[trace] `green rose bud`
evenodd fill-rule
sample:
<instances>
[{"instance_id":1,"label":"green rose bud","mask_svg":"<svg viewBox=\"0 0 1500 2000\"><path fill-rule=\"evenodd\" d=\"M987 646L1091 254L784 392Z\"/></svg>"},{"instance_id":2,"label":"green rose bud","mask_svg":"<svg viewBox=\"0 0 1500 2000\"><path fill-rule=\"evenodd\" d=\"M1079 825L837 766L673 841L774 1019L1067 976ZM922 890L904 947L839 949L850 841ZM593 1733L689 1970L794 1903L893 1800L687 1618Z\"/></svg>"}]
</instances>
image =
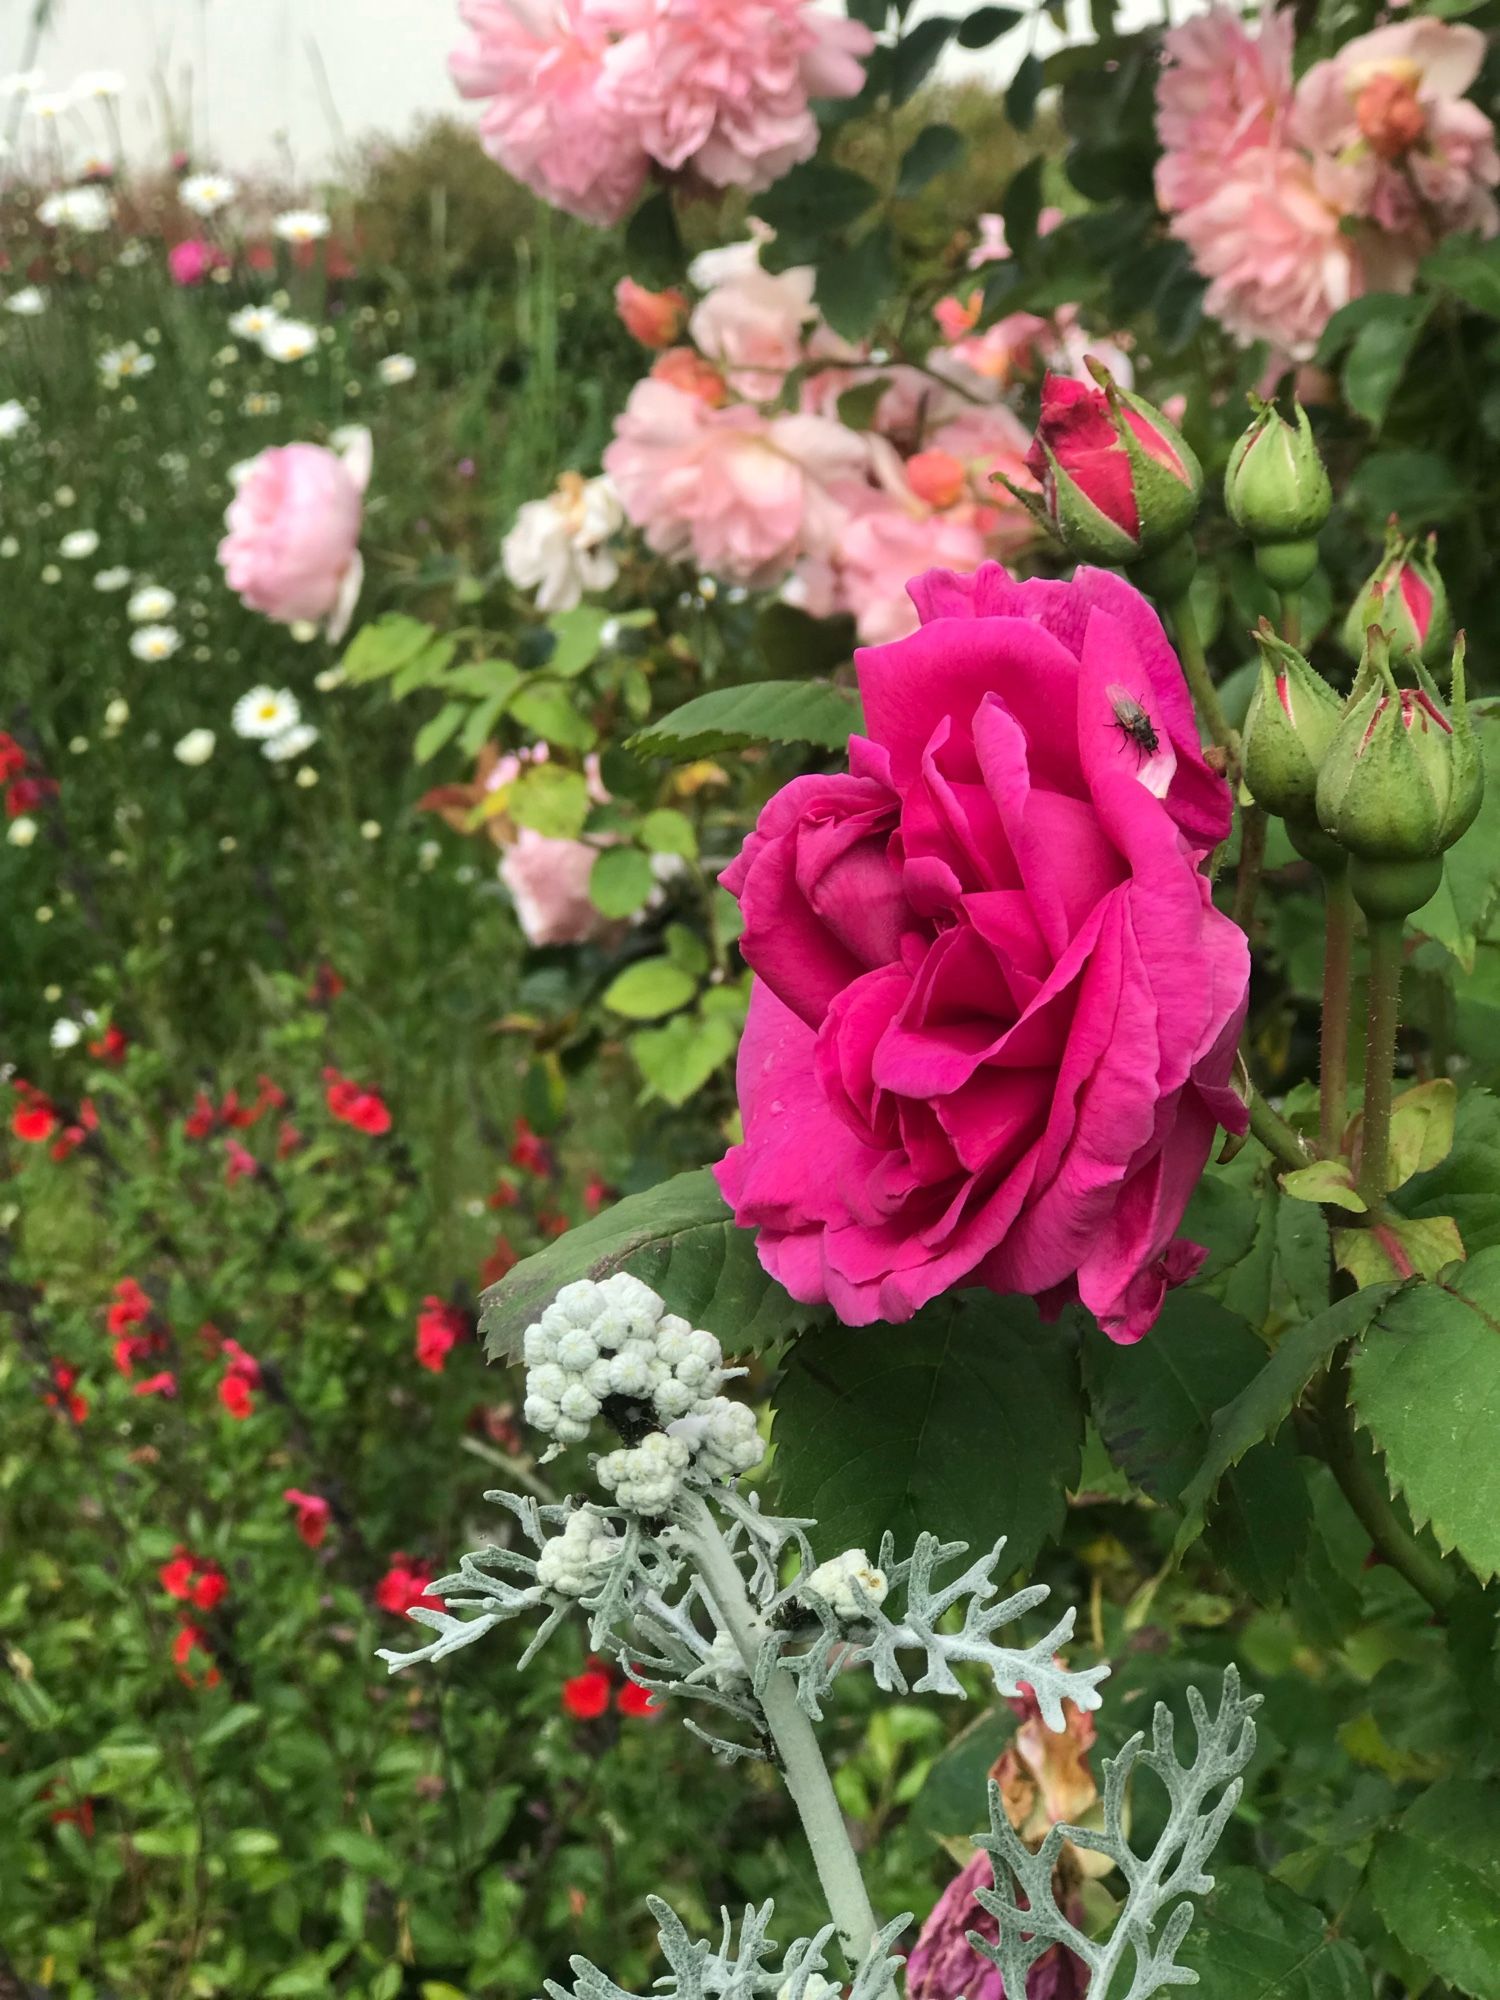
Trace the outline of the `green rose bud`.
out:
<instances>
[{"instance_id":1,"label":"green rose bud","mask_svg":"<svg viewBox=\"0 0 1500 2000\"><path fill-rule=\"evenodd\" d=\"M1243 732L1242 772L1253 798L1265 809L1291 821L1311 821L1315 818L1319 768L1339 726L1341 704L1336 694L1296 649L1281 639L1264 622L1256 636L1261 655L1258 684L1252 696Z\"/></svg>"},{"instance_id":2,"label":"green rose bud","mask_svg":"<svg viewBox=\"0 0 1500 2000\"><path fill-rule=\"evenodd\" d=\"M1435 671L1447 657L1452 628L1446 588L1436 565L1436 536L1430 534L1425 541L1404 537L1394 517L1388 527L1384 554L1349 612L1341 638L1346 649L1356 660L1363 656L1367 631L1377 623L1388 635L1390 655L1398 664L1417 657Z\"/></svg>"},{"instance_id":3,"label":"green rose bud","mask_svg":"<svg viewBox=\"0 0 1500 2000\"><path fill-rule=\"evenodd\" d=\"M1401 863L1435 859L1456 842L1472 822L1482 799L1484 770L1467 712L1462 639L1453 653L1453 714L1443 709L1435 684L1419 662L1413 662L1419 679L1417 688L1401 688L1391 673L1385 632L1372 626L1364 662L1320 769L1316 794L1317 817L1323 828L1354 856L1366 862Z\"/></svg>"},{"instance_id":4,"label":"green rose bud","mask_svg":"<svg viewBox=\"0 0 1500 2000\"><path fill-rule=\"evenodd\" d=\"M1268 582L1281 591L1297 590L1312 575L1317 563L1316 536L1331 510L1331 487L1306 414L1299 402L1295 407L1296 424L1287 422L1272 403L1264 403L1231 453L1225 481L1225 502L1231 518L1255 546L1257 564Z\"/></svg>"}]
</instances>

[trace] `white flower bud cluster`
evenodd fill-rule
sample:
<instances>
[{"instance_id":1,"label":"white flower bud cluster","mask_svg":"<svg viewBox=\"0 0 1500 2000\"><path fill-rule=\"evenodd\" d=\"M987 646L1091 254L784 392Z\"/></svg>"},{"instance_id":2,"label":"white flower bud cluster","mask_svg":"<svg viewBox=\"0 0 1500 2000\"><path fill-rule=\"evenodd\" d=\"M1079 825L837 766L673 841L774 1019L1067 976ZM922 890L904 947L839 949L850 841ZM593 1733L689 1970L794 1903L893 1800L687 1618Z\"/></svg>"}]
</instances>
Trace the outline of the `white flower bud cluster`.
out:
<instances>
[{"instance_id":1,"label":"white flower bud cluster","mask_svg":"<svg viewBox=\"0 0 1500 2000\"><path fill-rule=\"evenodd\" d=\"M600 1483L622 1507L648 1515L663 1514L676 1497L693 1456L686 1440L660 1431L649 1434L638 1446L618 1449L598 1459L595 1470Z\"/></svg>"},{"instance_id":2,"label":"white flower bud cluster","mask_svg":"<svg viewBox=\"0 0 1500 2000\"><path fill-rule=\"evenodd\" d=\"M663 1301L643 1281L619 1272L599 1282L583 1280L565 1286L523 1337L527 1370L525 1420L560 1446L582 1442L605 1400L615 1394L650 1406L663 1426L708 1409L723 1379L722 1352L714 1336L665 1311Z\"/></svg>"},{"instance_id":3,"label":"white flower bud cluster","mask_svg":"<svg viewBox=\"0 0 1500 2000\"><path fill-rule=\"evenodd\" d=\"M862 1590L866 1599L878 1607L890 1591L885 1573L872 1565L864 1549L854 1548L824 1562L797 1583L798 1596L819 1598L838 1620L855 1623L866 1613L857 1592Z\"/></svg>"},{"instance_id":4,"label":"white flower bud cluster","mask_svg":"<svg viewBox=\"0 0 1500 2000\"><path fill-rule=\"evenodd\" d=\"M583 1509L570 1515L560 1534L548 1540L538 1554L536 1569L537 1581L550 1591L564 1597L581 1598L600 1585L606 1571L621 1547L620 1539L596 1516Z\"/></svg>"}]
</instances>

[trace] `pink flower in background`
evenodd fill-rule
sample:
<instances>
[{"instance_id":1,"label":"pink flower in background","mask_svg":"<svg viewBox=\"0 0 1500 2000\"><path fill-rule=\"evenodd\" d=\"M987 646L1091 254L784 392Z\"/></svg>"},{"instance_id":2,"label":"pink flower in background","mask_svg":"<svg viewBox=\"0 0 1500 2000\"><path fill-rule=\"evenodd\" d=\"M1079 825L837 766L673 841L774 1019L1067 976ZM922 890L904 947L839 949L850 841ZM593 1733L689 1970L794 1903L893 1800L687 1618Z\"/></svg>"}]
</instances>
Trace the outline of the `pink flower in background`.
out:
<instances>
[{"instance_id":1,"label":"pink flower in background","mask_svg":"<svg viewBox=\"0 0 1500 2000\"><path fill-rule=\"evenodd\" d=\"M786 374L804 358L804 331L817 316L812 297L816 274L812 267L794 267L775 275L760 267L757 242L751 241L696 259L689 275L707 290L689 320L689 332L699 352L721 367L734 392L751 400L768 400L780 395Z\"/></svg>"},{"instance_id":2,"label":"pink flower in background","mask_svg":"<svg viewBox=\"0 0 1500 2000\"><path fill-rule=\"evenodd\" d=\"M1072 581L1014 584L996 564L966 578L933 571L912 586L923 626L912 637L858 656L869 738L851 738L849 774L799 778L773 798L723 883L742 905L744 955L757 975L737 1076L745 1136L716 1171L739 1224L758 1229L759 1258L797 1299L830 1303L847 1325L902 1319L958 1284L1033 1295L1049 1314L1079 1299L1115 1340L1136 1340L1151 1327L1168 1285L1189 1276L1203 1254L1175 1234L1219 1124L1242 1130L1246 1113L1228 1086L1247 999L1245 935L1214 908L1200 864L1229 828L1229 792L1204 762L1180 667L1148 602L1118 577L1084 567ZM1158 740L1149 754L1120 725L1125 700L1145 709Z\"/></svg>"},{"instance_id":3,"label":"pink flower in background","mask_svg":"<svg viewBox=\"0 0 1500 2000\"><path fill-rule=\"evenodd\" d=\"M548 202L595 224L619 222L634 206L651 166L637 130L607 103L602 88L605 57L610 44L609 9L596 0L461 0L460 13L475 39L450 57L450 72L462 96L487 100L480 118L480 142L496 162Z\"/></svg>"},{"instance_id":4,"label":"pink flower in background","mask_svg":"<svg viewBox=\"0 0 1500 2000\"><path fill-rule=\"evenodd\" d=\"M203 282L213 270L227 264L228 258L219 247L204 239L190 238L173 245L168 253L169 273L174 283L183 287L191 287Z\"/></svg>"},{"instance_id":5,"label":"pink flower in background","mask_svg":"<svg viewBox=\"0 0 1500 2000\"><path fill-rule=\"evenodd\" d=\"M603 57L602 105L660 166L718 188L734 186L760 192L817 149L817 127L810 99L855 97L865 84L861 59L874 48L874 37L863 24L824 12L807 0L600 0L599 11L622 31Z\"/></svg>"},{"instance_id":6,"label":"pink flower in background","mask_svg":"<svg viewBox=\"0 0 1500 2000\"><path fill-rule=\"evenodd\" d=\"M326 622L329 637L337 639L347 627L362 583L363 566L358 547L363 511L363 496L371 471L370 433L357 429L344 452L302 442L263 451L245 469L226 514L228 532L217 547L228 584L249 607L281 623Z\"/></svg>"},{"instance_id":7,"label":"pink flower in background","mask_svg":"<svg viewBox=\"0 0 1500 2000\"><path fill-rule=\"evenodd\" d=\"M1264 13L1259 36L1251 36L1240 17L1221 4L1169 31L1162 40L1167 63L1157 87L1157 133L1164 151L1156 169L1156 190L1161 207L1171 213L1212 195L1242 156L1277 143L1285 126L1292 99L1292 53L1295 29L1291 11Z\"/></svg>"},{"instance_id":8,"label":"pink flower in background","mask_svg":"<svg viewBox=\"0 0 1500 2000\"><path fill-rule=\"evenodd\" d=\"M535 947L580 943L600 933L607 921L588 897L589 879L599 850L576 840L552 837L523 826L506 850L499 868L500 877L512 897L519 922L529 943Z\"/></svg>"},{"instance_id":9,"label":"pink flower in background","mask_svg":"<svg viewBox=\"0 0 1500 2000\"><path fill-rule=\"evenodd\" d=\"M844 515L828 489L835 481L864 474L867 447L858 435L827 419L797 414L768 417L743 404L716 410L660 380L638 382L615 425L615 438L604 454L604 468L614 481L628 515L659 554L691 557L702 569L751 585L770 585L781 578L801 553L820 553L830 547Z\"/></svg>"},{"instance_id":10,"label":"pink flower in background","mask_svg":"<svg viewBox=\"0 0 1500 2000\"><path fill-rule=\"evenodd\" d=\"M650 370L650 377L694 398L711 408L720 408L728 399L728 389L723 373L690 347L673 347L660 354Z\"/></svg>"},{"instance_id":11,"label":"pink flower in background","mask_svg":"<svg viewBox=\"0 0 1500 2000\"><path fill-rule=\"evenodd\" d=\"M626 330L641 344L652 349L667 349L680 333L689 313L689 301L682 292L674 288L656 292L642 286L625 275L617 283L614 294L617 313Z\"/></svg>"},{"instance_id":12,"label":"pink flower in background","mask_svg":"<svg viewBox=\"0 0 1500 2000\"><path fill-rule=\"evenodd\" d=\"M326 1537L332 1511L330 1501L319 1495L290 1487L283 1490L283 1499L295 1509L295 1530L308 1548L317 1549Z\"/></svg>"},{"instance_id":13,"label":"pink flower in background","mask_svg":"<svg viewBox=\"0 0 1500 2000\"><path fill-rule=\"evenodd\" d=\"M854 617L858 636L863 644L882 644L904 637L917 628L917 613L906 590L906 579L936 561L957 572L976 570L986 556L986 542L970 508L957 517L908 505L877 489L870 489L867 503L852 514L840 534L837 560L842 602Z\"/></svg>"}]
</instances>

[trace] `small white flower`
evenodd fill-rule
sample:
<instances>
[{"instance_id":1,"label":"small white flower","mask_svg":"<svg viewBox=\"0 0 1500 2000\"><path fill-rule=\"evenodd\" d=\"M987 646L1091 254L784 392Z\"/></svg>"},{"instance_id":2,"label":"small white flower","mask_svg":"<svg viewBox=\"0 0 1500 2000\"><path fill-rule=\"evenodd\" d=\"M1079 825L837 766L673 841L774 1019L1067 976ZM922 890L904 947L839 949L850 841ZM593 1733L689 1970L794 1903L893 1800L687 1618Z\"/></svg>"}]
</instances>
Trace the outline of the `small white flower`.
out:
<instances>
[{"instance_id":1,"label":"small white flower","mask_svg":"<svg viewBox=\"0 0 1500 2000\"><path fill-rule=\"evenodd\" d=\"M87 184L49 194L37 207L37 219L48 228L68 227L82 234L94 234L107 229L114 216L114 201L105 188L97 185Z\"/></svg>"},{"instance_id":2,"label":"small white flower","mask_svg":"<svg viewBox=\"0 0 1500 2000\"><path fill-rule=\"evenodd\" d=\"M10 440L30 424L31 418L24 404L14 398L0 403L0 440Z\"/></svg>"},{"instance_id":3,"label":"small white flower","mask_svg":"<svg viewBox=\"0 0 1500 2000\"><path fill-rule=\"evenodd\" d=\"M138 239L132 239L121 246L116 261L121 268L130 269L138 268L146 262L149 252L145 243Z\"/></svg>"},{"instance_id":4,"label":"small white flower","mask_svg":"<svg viewBox=\"0 0 1500 2000\"><path fill-rule=\"evenodd\" d=\"M116 388L125 380L139 378L152 372L156 366L155 354L142 349L135 341L127 341L117 348L108 350L99 357L98 370L106 387Z\"/></svg>"},{"instance_id":5,"label":"small white flower","mask_svg":"<svg viewBox=\"0 0 1500 2000\"><path fill-rule=\"evenodd\" d=\"M96 553L100 539L98 533L91 529L81 529L72 531L63 537L58 546L60 555L68 560L83 560Z\"/></svg>"},{"instance_id":6,"label":"small white flower","mask_svg":"<svg viewBox=\"0 0 1500 2000\"><path fill-rule=\"evenodd\" d=\"M63 1051L73 1048L82 1040L83 1030L81 1023L63 1016L53 1022L49 1035L49 1043L54 1050Z\"/></svg>"},{"instance_id":7,"label":"small white flower","mask_svg":"<svg viewBox=\"0 0 1500 2000\"><path fill-rule=\"evenodd\" d=\"M340 663L318 672L314 680L314 686L320 692L329 692L342 685L346 677L345 671Z\"/></svg>"},{"instance_id":8,"label":"small white flower","mask_svg":"<svg viewBox=\"0 0 1500 2000\"><path fill-rule=\"evenodd\" d=\"M261 347L268 357L279 362L294 362L306 359L316 351L319 339L318 330L309 323L278 319L261 335Z\"/></svg>"},{"instance_id":9,"label":"small white flower","mask_svg":"<svg viewBox=\"0 0 1500 2000\"><path fill-rule=\"evenodd\" d=\"M328 235L331 226L329 217L324 213L308 210L292 210L281 213L273 221L273 231L278 238L293 244L306 244L322 239Z\"/></svg>"},{"instance_id":10,"label":"small white flower","mask_svg":"<svg viewBox=\"0 0 1500 2000\"><path fill-rule=\"evenodd\" d=\"M109 733L117 733L129 720L130 711L128 702L123 697L115 697L109 701L104 712L104 721L106 729Z\"/></svg>"},{"instance_id":11,"label":"small white flower","mask_svg":"<svg viewBox=\"0 0 1500 2000\"><path fill-rule=\"evenodd\" d=\"M239 309L228 317L228 327L236 337L260 341L281 316L273 306L262 304L250 304Z\"/></svg>"},{"instance_id":12,"label":"small white flower","mask_svg":"<svg viewBox=\"0 0 1500 2000\"><path fill-rule=\"evenodd\" d=\"M380 381L387 386L396 386L410 381L417 372L417 364L414 358L405 354L397 353L385 357L378 363L377 372Z\"/></svg>"},{"instance_id":13,"label":"small white flower","mask_svg":"<svg viewBox=\"0 0 1500 2000\"><path fill-rule=\"evenodd\" d=\"M44 88L46 79L41 69L33 68L26 71L10 73L0 78L0 97L29 96Z\"/></svg>"},{"instance_id":14,"label":"small white flower","mask_svg":"<svg viewBox=\"0 0 1500 2000\"><path fill-rule=\"evenodd\" d=\"M28 815L20 815L9 822L7 833L8 843L18 847L28 847L35 841L38 830L37 822Z\"/></svg>"},{"instance_id":15,"label":"small white flower","mask_svg":"<svg viewBox=\"0 0 1500 2000\"><path fill-rule=\"evenodd\" d=\"M361 837L370 842L380 839L382 835L382 828L378 820L368 819L361 823L359 830Z\"/></svg>"},{"instance_id":16,"label":"small white flower","mask_svg":"<svg viewBox=\"0 0 1500 2000\"><path fill-rule=\"evenodd\" d=\"M29 285L14 292L4 302L6 310L18 316L36 316L45 310L47 294L37 285Z\"/></svg>"},{"instance_id":17,"label":"small white flower","mask_svg":"<svg viewBox=\"0 0 1500 2000\"><path fill-rule=\"evenodd\" d=\"M216 732L205 727L197 727L188 732L174 745L173 756L185 766L202 766L213 756L216 745Z\"/></svg>"},{"instance_id":18,"label":"small white flower","mask_svg":"<svg viewBox=\"0 0 1500 2000\"><path fill-rule=\"evenodd\" d=\"M26 107L27 116L44 123L55 123L75 107L75 101L70 91L37 92L29 98Z\"/></svg>"},{"instance_id":19,"label":"small white flower","mask_svg":"<svg viewBox=\"0 0 1500 2000\"><path fill-rule=\"evenodd\" d=\"M624 522L623 509L612 482L604 475L587 481L574 471L563 474L553 495L523 504L501 547L505 576L520 589L535 591L536 608L547 613L577 607L585 591L607 589L618 578L618 565L607 543Z\"/></svg>"},{"instance_id":20,"label":"small white flower","mask_svg":"<svg viewBox=\"0 0 1500 2000\"><path fill-rule=\"evenodd\" d=\"M151 662L164 660L177 651L181 643L181 637L175 628L161 624L148 624L141 626L130 638L130 651L138 659Z\"/></svg>"},{"instance_id":21,"label":"small white flower","mask_svg":"<svg viewBox=\"0 0 1500 2000\"><path fill-rule=\"evenodd\" d=\"M19 552L20 545L18 539L12 535L6 535L0 542L0 557L7 559L14 558Z\"/></svg>"},{"instance_id":22,"label":"small white flower","mask_svg":"<svg viewBox=\"0 0 1500 2000\"><path fill-rule=\"evenodd\" d=\"M179 185L178 194L184 206L201 217L211 217L233 201L238 191L236 183L229 177L211 172L203 172L186 176Z\"/></svg>"},{"instance_id":23,"label":"small white flower","mask_svg":"<svg viewBox=\"0 0 1500 2000\"><path fill-rule=\"evenodd\" d=\"M315 767L308 765L303 765L297 772L295 776L295 782L299 788L310 789L319 782L319 773Z\"/></svg>"},{"instance_id":24,"label":"small white flower","mask_svg":"<svg viewBox=\"0 0 1500 2000\"><path fill-rule=\"evenodd\" d=\"M147 584L135 589L127 603L127 615L135 623L159 623L169 617L176 608L177 600L174 593L162 586Z\"/></svg>"},{"instance_id":25,"label":"small white flower","mask_svg":"<svg viewBox=\"0 0 1500 2000\"><path fill-rule=\"evenodd\" d=\"M315 726L306 722L298 722L263 742L262 754L269 760L277 763L292 760L312 747L319 737L319 732Z\"/></svg>"},{"instance_id":26,"label":"small white flower","mask_svg":"<svg viewBox=\"0 0 1500 2000\"><path fill-rule=\"evenodd\" d=\"M103 100L116 99L124 95L127 88L126 78L117 71L102 69L85 72L73 80L69 94L76 100Z\"/></svg>"},{"instance_id":27,"label":"small white flower","mask_svg":"<svg viewBox=\"0 0 1500 2000\"><path fill-rule=\"evenodd\" d=\"M93 579L93 588L102 593L111 593L125 588L131 582L132 572L127 566L117 566L97 572Z\"/></svg>"},{"instance_id":28,"label":"small white flower","mask_svg":"<svg viewBox=\"0 0 1500 2000\"><path fill-rule=\"evenodd\" d=\"M300 708L293 694L287 689L275 690L261 684L249 690L236 701L232 713L232 726L236 735L247 740L267 741L297 726L300 720Z\"/></svg>"}]
</instances>

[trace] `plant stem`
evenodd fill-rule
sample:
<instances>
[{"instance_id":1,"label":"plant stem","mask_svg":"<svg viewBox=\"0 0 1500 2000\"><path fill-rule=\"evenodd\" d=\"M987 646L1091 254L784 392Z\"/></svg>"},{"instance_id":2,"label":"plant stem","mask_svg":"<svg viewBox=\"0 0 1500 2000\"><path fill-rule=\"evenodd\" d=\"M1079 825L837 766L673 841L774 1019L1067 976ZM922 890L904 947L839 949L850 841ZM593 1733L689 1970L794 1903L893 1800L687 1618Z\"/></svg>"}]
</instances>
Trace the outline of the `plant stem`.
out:
<instances>
[{"instance_id":1,"label":"plant stem","mask_svg":"<svg viewBox=\"0 0 1500 2000\"><path fill-rule=\"evenodd\" d=\"M1403 920L1399 918L1370 918L1368 925L1369 947L1369 978L1363 1120L1358 1191L1370 1209L1379 1208L1388 1189L1392 1087L1401 980Z\"/></svg>"},{"instance_id":2,"label":"plant stem","mask_svg":"<svg viewBox=\"0 0 1500 2000\"><path fill-rule=\"evenodd\" d=\"M1258 1091L1252 1088L1249 1104L1249 1126L1251 1132L1274 1158L1288 1169L1299 1169L1310 1164L1312 1155L1292 1126L1275 1111Z\"/></svg>"},{"instance_id":3,"label":"plant stem","mask_svg":"<svg viewBox=\"0 0 1500 2000\"><path fill-rule=\"evenodd\" d=\"M1253 803L1241 809L1241 845L1231 912L1232 921L1250 936L1252 929L1264 862L1268 829L1268 815L1262 807Z\"/></svg>"},{"instance_id":4,"label":"plant stem","mask_svg":"<svg viewBox=\"0 0 1500 2000\"><path fill-rule=\"evenodd\" d=\"M1301 649L1301 601L1299 593L1295 591L1280 592L1281 628L1283 637L1289 645Z\"/></svg>"},{"instance_id":5,"label":"plant stem","mask_svg":"<svg viewBox=\"0 0 1500 2000\"><path fill-rule=\"evenodd\" d=\"M1350 1004L1354 906L1346 863L1322 869L1325 898L1325 957L1323 981L1320 1059L1320 1144L1325 1154L1334 1158L1340 1151L1348 1104L1349 1013Z\"/></svg>"},{"instance_id":6,"label":"plant stem","mask_svg":"<svg viewBox=\"0 0 1500 2000\"><path fill-rule=\"evenodd\" d=\"M1422 1544L1398 1512L1372 1453L1364 1448L1356 1435L1349 1405L1349 1375L1346 1361L1340 1358L1330 1367L1320 1394L1318 1411L1325 1458L1351 1508L1383 1558L1440 1614L1450 1609L1457 1590L1457 1582L1436 1553Z\"/></svg>"},{"instance_id":7,"label":"plant stem","mask_svg":"<svg viewBox=\"0 0 1500 2000\"><path fill-rule=\"evenodd\" d=\"M759 1698L766 1725L780 1757L785 1781L802 1821L829 1913L835 1923L851 1973L870 1953L878 1927L840 1807L811 1722L799 1706L791 1677L779 1666L772 1671ZM690 1491L683 1494L678 1510L705 1586L722 1621L738 1647L747 1673L752 1675L769 1628L752 1603L732 1553L703 1497ZM894 1988L888 1983L883 1994L894 2000Z\"/></svg>"},{"instance_id":8,"label":"plant stem","mask_svg":"<svg viewBox=\"0 0 1500 2000\"><path fill-rule=\"evenodd\" d=\"M1195 706L1214 743L1228 752L1234 765L1238 763L1238 737L1226 718L1210 675L1189 592L1185 591L1169 602L1167 607L1183 668Z\"/></svg>"}]
</instances>

